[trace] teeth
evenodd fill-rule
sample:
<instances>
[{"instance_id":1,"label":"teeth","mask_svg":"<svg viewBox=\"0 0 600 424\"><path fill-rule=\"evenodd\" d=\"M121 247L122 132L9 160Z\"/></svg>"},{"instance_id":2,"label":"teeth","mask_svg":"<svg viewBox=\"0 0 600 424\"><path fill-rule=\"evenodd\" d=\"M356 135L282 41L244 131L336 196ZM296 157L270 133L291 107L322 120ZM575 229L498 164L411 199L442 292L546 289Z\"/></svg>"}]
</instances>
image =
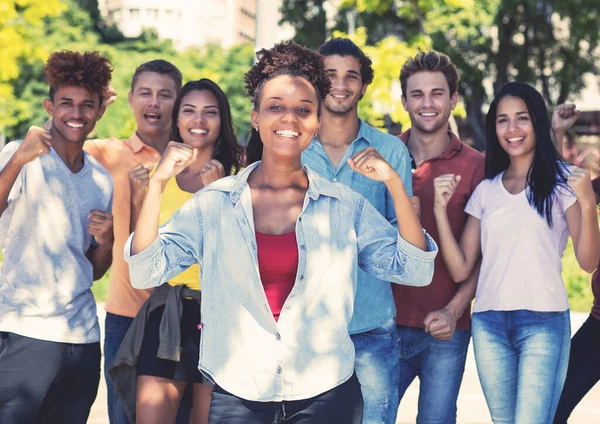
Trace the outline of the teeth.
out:
<instances>
[{"instance_id":1,"label":"teeth","mask_svg":"<svg viewBox=\"0 0 600 424\"><path fill-rule=\"evenodd\" d=\"M437 116L437 113L422 113L419 115L426 117L432 117Z\"/></svg>"},{"instance_id":2,"label":"teeth","mask_svg":"<svg viewBox=\"0 0 600 424\"><path fill-rule=\"evenodd\" d=\"M517 138L509 138L508 141L511 142L518 142L524 140L525 137L519 137Z\"/></svg>"},{"instance_id":3,"label":"teeth","mask_svg":"<svg viewBox=\"0 0 600 424\"><path fill-rule=\"evenodd\" d=\"M342 99L347 97L347 95L333 94L331 96L338 99Z\"/></svg>"},{"instance_id":4,"label":"teeth","mask_svg":"<svg viewBox=\"0 0 600 424\"><path fill-rule=\"evenodd\" d=\"M152 113L149 113L145 114L146 117L151 118L158 119L160 116L157 114Z\"/></svg>"},{"instance_id":5,"label":"teeth","mask_svg":"<svg viewBox=\"0 0 600 424\"><path fill-rule=\"evenodd\" d=\"M66 122L67 126L71 127L72 128L81 128L85 125L82 123L70 122Z\"/></svg>"},{"instance_id":6,"label":"teeth","mask_svg":"<svg viewBox=\"0 0 600 424\"><path fill-rule=\"evenodd\" d=\"M295 131L291 130L277 130L276 133L277 135L285 137L290 137L290 138L299 136L299 133Z\"/></svg>"},{"instance_id":7,"label":"teeth","mask_svg":"<svg viewBox=\"0 0 600 424\"><path fill-rule=\"evenodd\" d=\"M208 133L208 131L204 129L198 129L194 128L189 130L192 134L204 134Z\"/></svg>"}]
</instances>

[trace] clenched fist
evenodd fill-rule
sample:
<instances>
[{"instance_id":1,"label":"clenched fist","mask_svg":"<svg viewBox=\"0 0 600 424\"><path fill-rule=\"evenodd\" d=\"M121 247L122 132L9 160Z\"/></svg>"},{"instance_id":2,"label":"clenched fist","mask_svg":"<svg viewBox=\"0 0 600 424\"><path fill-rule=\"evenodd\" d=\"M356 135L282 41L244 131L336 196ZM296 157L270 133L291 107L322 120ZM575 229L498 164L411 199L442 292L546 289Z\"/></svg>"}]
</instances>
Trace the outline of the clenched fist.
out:
<instances>
[{"instance_id":1,"label":"clenched fist","mask_svg":"<svg viewBox=\"0 0 600 424\"><path fill-rule=\"evenodd\" d=\"M137 164L134 168L130 169L128 174L130 187L131 197L132 201L139 203L143 202L147 186L149 182L150 178L150 173L151 167L146 167L141 164Z\"/></svg>"},{"instance_id":2,"label":"clenched fist","mask_svg":"<svg viewBox=\"0 0 600 424\"><path fill-rule=\"evenodd\" d=\"M205 186L225 176L225 174L223 165L217 160L213 159L206 164L203 168L200 173L200 177L202 180L204 186Z\"/></svg>"},{"instance_id":3,"label":"clenched fist","mask_svg":"<svg viewBox=\"0 0 600 424\"><path fill-rule=\"evenodd\" d=\"M452 174L445 174L438 177L434 180L434 208L442 210L445 210L450 199L454 193L458 185L461 180L461 176Z\"/></svg>"},{"instance_id":4,"label":"clenched fist","mask_svg":"<svg viewBox=\"0 0 600 424\"><path fill-rule=\"evenodd\" d=\"M14 154L15 159L19 164L24 165L38 158L40 155L49 153L52 145L52 138L49 130L36 126L32 126L28 131L17 151Z\"/></svg>"},{"instance_id":5,"label":"clenched fist","mask_svg":"<svg viewBox=\"0 0 600 424\"><path fill-rule=\"evenodd\" d=\"M576 109L576 104L562 104L555 107L553 111L552 120L551 124L554 131L564 134L577 120L582 113Z\"/></svg>"},{"instance_id":6,"label":"clenched fist","mask_svg":"<svg viewBox=\"0 0 600 424\"><path fill-rule=\"evenodd\" d=\"M156 181L162 184L166 184L167 181L182 172L189 165L196 160L197 154L197 149L191 147L183 143L171 141L168 145L152 177L152 180Z\"/></svg>"},{"instance_id":7,"label":"clenched fist","mask_svg":"<svg viewBox=\"0 0 600 424\"><path fill-rule=\"evenodd\" d=\"M88 226L88 231L94 238L97 244L101 246L106 245L112 245L114 240L113 229L113 217L111 213L98 210L92 210L88 216L90 220Z\"/></svg>"},{"instance_id":8,"label":"clenched fist","mask_svg":"<svg viewBox=\"0 0 600 424\"><path fill-rule=\"evenodd\" d=\"M574 167L568 178L567 182L569 186L573 191L581 207L594 207L596 203L596 200L591 181L590 173L586 170L580 168Z\"/></svg>"},{"instance_id":9,"label":"clenched fist","mask_svg":"<svg viewBox=\"0 0 600 424\"><path fill-rule=\"evenodd\" d=\"M399 178L399 175L379 153L374 147L370 147L358 152L346 161L351 169L366 177L375 181L379 181L385 183L390 181L397 177Z\"/></svg>"}]
</instances>

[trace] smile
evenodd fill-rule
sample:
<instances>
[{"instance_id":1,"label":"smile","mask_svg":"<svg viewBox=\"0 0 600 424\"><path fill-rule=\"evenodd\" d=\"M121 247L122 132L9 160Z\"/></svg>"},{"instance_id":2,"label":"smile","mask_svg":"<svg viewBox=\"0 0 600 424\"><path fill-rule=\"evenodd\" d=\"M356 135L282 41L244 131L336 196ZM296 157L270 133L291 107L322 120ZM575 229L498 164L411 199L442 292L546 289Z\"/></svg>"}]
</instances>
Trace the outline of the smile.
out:
<instances>
[{"instance_id":1,"label":"smile","mask_svg":"<svg viewBox=\"0 0 600 424\"><path fill-rule=\"evenodd\" d=\"M423 117L434 117L438 115L438 113L434 112L427 112L423 113L418 114Z\"/></svg>"},{"instance_id":2,"label":"smile","mask_svg":"<svg viewBox=\"0 0 600 424\"><path fill-rule=\"evenodd\" d=\"M275 134L282 137L291 138L297 137L301 134L297 132L292 130L278 130L274 132L276 133Z\"/></svg>"},{"instance_id":3,"label":"smile","mask_svg":"<svg viewBox=\"0 0 600 424\"><path fill-rule=\"evenodd\" d=\"M79 129L84 127L84 123L76 122L72 121L68 121L66 122L65 122L68 127L72 128Z\"/></svg>"},{"instance_id":4,"label":"smile","mask_svg":"<svg viewBox=\"0 0 600 424\"><path fill-rule=\"evenodd\" d=\"M508 143L512 145L517 144L519 144L525 140L525 139L524 135L523 137L512 137L507 139Z\"/></svg>"},{"instance_id":5,"label":"smile","mask_svg":"<svg viewBox=\"0 0 600 424\"><path fill-rule=\"evenodd\" d=\"M194 128L189 130L189 132L193 134L207 134L208 132L209 131L205 129L201 129Z\"/></svg>"},{"instance_id":6,"label":"smile","mask_svg":"<svg viewBox=\"0 0 600 424\"><path fill-rule=\"evenodd\" d=\"M144 117L148 119L157 119L157 120L161 118L161 116L160 114L152 113L148 113L144 114Z\"/></svg>"}]
</instances>

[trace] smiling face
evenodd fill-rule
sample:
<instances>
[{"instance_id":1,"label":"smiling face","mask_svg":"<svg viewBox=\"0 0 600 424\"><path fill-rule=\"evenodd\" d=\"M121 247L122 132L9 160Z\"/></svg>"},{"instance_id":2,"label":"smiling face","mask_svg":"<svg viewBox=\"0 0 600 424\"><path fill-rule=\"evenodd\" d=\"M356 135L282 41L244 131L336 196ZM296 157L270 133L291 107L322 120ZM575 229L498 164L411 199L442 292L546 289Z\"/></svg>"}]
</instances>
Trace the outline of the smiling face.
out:
<instances>
[{"instance_id":1,"label":"smiling face","mask_svg":"<svg viewBox=\"0 0 600 424\"><path fill-rule=\"evenodd\" d=\"M444 75L442 72L417 72L408 78L406 86L406 93L403 93L402 100L404 108L408 113L410 118L412 127L423 133L430 134L440 131L446 131L448 127L448 121L451 113L456 106L459 94L455 93L451 96L449 92L449 87Z\"/></svg>"},{"instance_id":2,"label":"smiling face","mask_svg":"<svg viewBox=\"0 0 600 424\"><path fill-rule=\"evenodd\" d=\"M362 83L361 70L361 65L358 59L352 56L344 56L335 55L324 57L325 68L331 82L331 90L329 94L324 100L323 106L330 112L334 114L345 114L356 110L358 103L366 91L367 85Z\"/></svg>"},{"instance_id":3,"label":"smiling face","mask_svg":"<svg viewBox=\"0 0 600 424\"><path fill-rule=\"evenodd\" d=\"M147 137L156 137L169 132L171 124L171 115L177 92L175 82L171 77L153 72L143 72L138 77L135 86L128 96L129 104L132 109L138 132L142 138Z\"/></svg>"},{"instance_id":4,"label":"smiling face","mask_svg":"<svg viewBox=\"0 0 600 424\"><path fill-rule=\"evenodd\" d=\"M258 127L263 145L263 157L278 156L299 160L302 151L306 149L319 128L320 122L318 115L318 98L314 87L304 78L286 75L282 75L265 82L260 96L258 110L252 110L252 121L254 128Z\"/></svg>"},{"instance_id":5,"label":"smiling face","mask_svg":"<svg viewBox=\"0 0 600 424\"><path fill-rule=\"evenodd\" d=\"M52 100L44 100L44 105L49 115L52 116L52 125L53 139L60 140L61 138L68 143L78 144L82 145L86 138L93 129L96 123L101 117L105 108L101 108L100 100L100 96L96 93L89 91L85 88L77 86L65 85L57 87Z\"/></svg>"},{"instance_id":6,"label":"smiling face","mask_svg":"<svg viewBox=\"0 0 600 424\"><path fill-rule=\"evenodd\" d=\"M496 135L501 146L507 153L510 157L529 156L533 156L535 152L536 140L535 131L531 117L526 104L520 97L506 96L499 101L496 113Z\"/></svg>"},{"instance_id":7,"label":"smiling face","mask_svg":"<svg viewBox=\"0 0 600 424\"><path fill-rule=\"evenodd\" d=\"M215 144L220 132L221 120L217 98L212 92L205 90L196 90L190 92L183 97L180 105L177 120L177 126L182 139L184 143L196 148L201 148L206 146Z\"/></svg>"}]
</instances>

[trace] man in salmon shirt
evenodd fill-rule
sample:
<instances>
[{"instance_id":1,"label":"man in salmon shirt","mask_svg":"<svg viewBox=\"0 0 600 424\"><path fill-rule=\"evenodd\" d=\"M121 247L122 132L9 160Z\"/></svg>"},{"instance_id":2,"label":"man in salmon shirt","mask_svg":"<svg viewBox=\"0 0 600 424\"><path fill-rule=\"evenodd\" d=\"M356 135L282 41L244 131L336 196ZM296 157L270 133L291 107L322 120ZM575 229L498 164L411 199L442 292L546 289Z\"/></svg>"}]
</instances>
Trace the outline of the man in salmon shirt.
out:
<instances>
[{"instance_id":1,"label":"man in salmon shirt","mask_svg":"<svg viewBox=\"0 0 600 424\"><path fill-rule=\"evenodd\" d=\"M114 200L113 205L114 233L113 259L107 297L105 305L106 312L104 350L104 370L107 387L107 397L110 424L127 422L125 414L117 399L113 383L107 372L133 319L149 295L149 291L134 289L130 283L128 267L123 257L123 249L130 232L130 188L128 176L130 169L138 165L149 166L158 162L170 139L171 115L175 99L182 85L182 74L173 64L163 60L154 60L140 65L134 73L128 98L129 104L132 109L137 128L129 139L123 140L112 138L97 140L88 140L83 148L100 162L110 173L114 181Z\"/></svg>"}]
</instances>

